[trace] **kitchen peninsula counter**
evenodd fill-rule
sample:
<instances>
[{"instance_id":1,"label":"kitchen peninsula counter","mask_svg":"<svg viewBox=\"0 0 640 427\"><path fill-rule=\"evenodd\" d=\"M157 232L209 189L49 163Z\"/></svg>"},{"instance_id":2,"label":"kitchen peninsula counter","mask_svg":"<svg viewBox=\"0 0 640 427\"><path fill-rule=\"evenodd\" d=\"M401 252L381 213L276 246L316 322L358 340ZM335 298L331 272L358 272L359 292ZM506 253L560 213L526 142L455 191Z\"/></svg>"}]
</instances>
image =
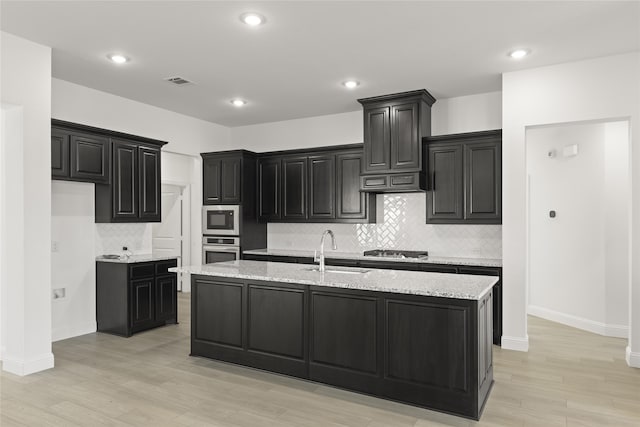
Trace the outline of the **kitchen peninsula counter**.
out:
<instances>
[{"instance_id":1,"label":"kitchen peninsula counter","mask_svg":"<svg viewBox=\"0 0 640 427\"><path fill-rule=\"evenodd\" d=\"M493 383L492 346L492 296L497 277L328 266L325 272L313 271L311 265L242 260L197 266L175 268L170 271L190 273L192 282L191 311L191 354L306 379L354 391L479 420Z\"/></svg>"}]
</instances>

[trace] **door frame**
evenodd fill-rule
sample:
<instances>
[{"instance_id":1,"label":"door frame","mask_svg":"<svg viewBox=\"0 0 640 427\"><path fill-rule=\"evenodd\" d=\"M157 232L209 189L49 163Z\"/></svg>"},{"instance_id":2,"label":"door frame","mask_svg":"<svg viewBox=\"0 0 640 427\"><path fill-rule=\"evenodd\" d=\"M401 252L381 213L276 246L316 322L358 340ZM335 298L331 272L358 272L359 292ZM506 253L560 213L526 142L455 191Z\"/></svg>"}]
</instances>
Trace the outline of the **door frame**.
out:
<instances>
[{"instance_id":1,"label":"door frame","mask_svg":"<svg viewBox=\"0 0 640 427\"><path fill-rule=\"evenodd\" d=\"M160 185L170 185L180 187L180 199L182 208L181 213L181 236L182 240L181 261L182 266L192 264L191 237L191 183L180 181L166 180L162 180ZM190 292L190 287L188 275L178 274L178 291L183 292L181 291Z\"/></svg>"}]
</instances>

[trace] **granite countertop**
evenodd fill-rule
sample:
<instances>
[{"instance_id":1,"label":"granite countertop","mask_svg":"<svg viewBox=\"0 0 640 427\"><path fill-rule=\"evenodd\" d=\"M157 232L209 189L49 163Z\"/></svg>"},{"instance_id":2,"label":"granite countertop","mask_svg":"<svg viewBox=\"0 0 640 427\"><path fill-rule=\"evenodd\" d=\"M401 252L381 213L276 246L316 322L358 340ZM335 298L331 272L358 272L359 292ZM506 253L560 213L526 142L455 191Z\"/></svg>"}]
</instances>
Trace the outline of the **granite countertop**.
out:
<instances>
[{"instance_id":1,"label":"granite countertop","mask_svg":"<svg viewBox=\"0 0 640 427\"><path fill-rule=\"evenodd\" d=\"M429 256L425 258L388 258L372 256L365 256L361 253L355 252L342 252L329 250L325 249L325 257L337 259L351 259L373 261L378 261L414 263L464 265L486 267L502 267L502 259L477 258L441 257L433 256ZM281 249L259 249L255 250L247 250L242 252L246 254L283 256L302 257L313 257L314 253L313 251Z\"/></svg>"},{"instance_id":2,"label":"granite countertop","mask_svg":"<svg viewBox=\"0 0 640 427\"><path fill-rule=\"evenodd\" d=\"M155 256L151 254L141 254L137 255L133 255L129 257L120 256L119 258L106 258L103 256L96 256L96 261L100 262L123 263L132 263L151 262L156 261L176 259L176 256Z\"/></svg>"},{"instance_id":3,"label":"granite countertop","mask_svg":"<svg viewBox=\"0 0 640 427\"><path fill-rule=\"evenodd\" d=\"M435 273L381 269L369 269L327 266L327 270L358 271L365 271L364 273L350 274L330 272L309 271L313 266L300 264L239 260L210 264L170 268L169 271L209 276L216 276L242 279L294 283L306 285L321 286L375 291L472 300L480 300L498 281L499 277L487 276Z\"/></svg>"}]
</instances>

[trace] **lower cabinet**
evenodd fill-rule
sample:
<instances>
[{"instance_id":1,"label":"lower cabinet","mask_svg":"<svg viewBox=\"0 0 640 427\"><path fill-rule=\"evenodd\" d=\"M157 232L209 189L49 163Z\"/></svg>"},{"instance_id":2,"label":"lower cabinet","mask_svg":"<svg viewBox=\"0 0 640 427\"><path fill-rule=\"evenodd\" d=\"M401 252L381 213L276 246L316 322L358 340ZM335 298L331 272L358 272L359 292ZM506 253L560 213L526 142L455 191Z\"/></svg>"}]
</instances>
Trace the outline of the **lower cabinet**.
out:
<instances>
[{"instance_id":1,"label":"lower cabinet","mask_svg":"<svg viewBox=\"0 0 640 427\"><path fill-rule=\"evenodd\" d=\"M501 346L502 328L502 269L499 267L487 267L445 264L418 263L406 262L398 262L379 260L366 260L338 258L331 258L327 257L325 261L326 265L351 267L417 271L441 273L495 276L500 278L493 289L493 305L492 309L493 329L493 343ZM313 258L269 255L265 254L243 254L243 259L250 260L272 262L282 262L306 264L314 264Z\"/></svg>"},{"instance_id":2,"label":"lower cabinet","mask_svg":"<svg viewBox=\"0 0 640 427\"><path fill-rule=\"evenodd\" d=\"M132 263L96 262L96 303L97 331L105 332L128 337L137 332L157 327L170 323L177 323L177 279L175 273L170 273L166 270L177 265L177 259L150 262Z\"/></svg>"},{"instance_id":3,"label":"lower cabinet","mask_svg":"<svg viewBox=\"0 0 640 427\"><path fill-rule=\"evenodd\" d=\"M491 344L492 326L490 312L492 291L480 301L430 297L274 282L244 280L207 276L192 276L192 327L191 354L268 370L324 383L377 396L478 419L493 380Z\"/></svg>"}]
</instances>

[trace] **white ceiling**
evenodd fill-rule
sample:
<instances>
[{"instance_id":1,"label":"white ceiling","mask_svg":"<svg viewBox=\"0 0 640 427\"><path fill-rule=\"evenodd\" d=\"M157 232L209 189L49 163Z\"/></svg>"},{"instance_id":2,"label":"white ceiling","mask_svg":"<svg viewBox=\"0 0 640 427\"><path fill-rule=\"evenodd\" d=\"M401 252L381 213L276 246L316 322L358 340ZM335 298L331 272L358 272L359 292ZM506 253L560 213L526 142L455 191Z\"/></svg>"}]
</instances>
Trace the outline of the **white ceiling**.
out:
<instances>
[{"instance_id":1,"label":"white ceiling","mask_svg":"<svg viewBox=\"0 0 640 427\"><path fill-rule=\"evenodd\" d=\"M223 125L236 126L359 110L357 98L425 88L438 99L500 90L502 72L640 50L640 2L584 1L529 2L507 1L411 1L285 1L223 2L153 1L121 2L75 1L1 1L1 30L53 47L53 73L55 77ZM251 29L239 21L240 13L256 10L267 17L267 24ZM518 47L530 48L533 55L518 62L508 58L507 52ZM120 67L106 60L107 54L120 51L133 59ZM177 75L193 81L196 85L176 86L162 80ZM349 91L339 84L349 77L363 82L359 88ZM235 97L243 97L250 103L239 110L228 102Z\"/></svg>"}]
</instances>

